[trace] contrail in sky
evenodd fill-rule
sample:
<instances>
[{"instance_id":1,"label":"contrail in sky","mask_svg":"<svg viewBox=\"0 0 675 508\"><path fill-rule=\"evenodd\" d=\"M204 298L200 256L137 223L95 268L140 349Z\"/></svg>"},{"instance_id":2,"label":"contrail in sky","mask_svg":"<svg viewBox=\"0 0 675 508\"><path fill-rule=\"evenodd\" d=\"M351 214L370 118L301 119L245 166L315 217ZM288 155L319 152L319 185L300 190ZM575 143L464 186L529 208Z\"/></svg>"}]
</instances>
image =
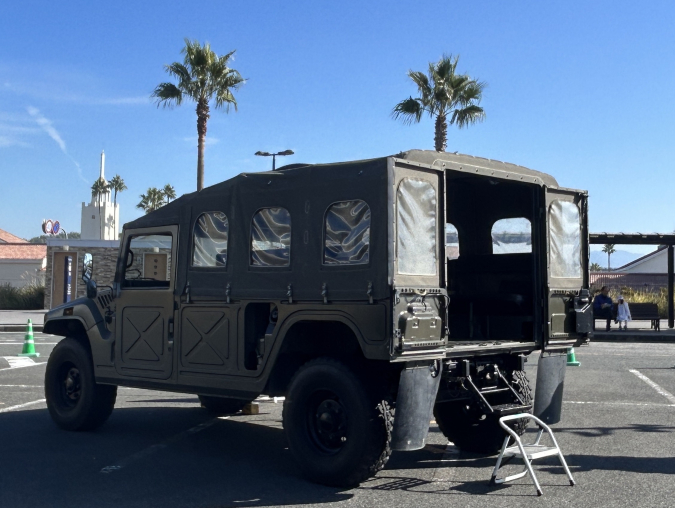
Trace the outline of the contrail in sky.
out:
<instances>
[{"instance_id":1,"label":"contrail in sky","mask_svg":"<svg viewBox=\"0 0 675 508\"><path fill-rule=\"evenodd\" d=\"M59 146L62 152L75 164L80 178L87 183L89 183L83 176L81 168L78 162L73 159L73 157L68 154L65 143L58 132L54 127L51 121L42 115L40 111L35 107L29 106L27 109L28 113L34 118L36 122Z\"/></svg>"}]
</instances>

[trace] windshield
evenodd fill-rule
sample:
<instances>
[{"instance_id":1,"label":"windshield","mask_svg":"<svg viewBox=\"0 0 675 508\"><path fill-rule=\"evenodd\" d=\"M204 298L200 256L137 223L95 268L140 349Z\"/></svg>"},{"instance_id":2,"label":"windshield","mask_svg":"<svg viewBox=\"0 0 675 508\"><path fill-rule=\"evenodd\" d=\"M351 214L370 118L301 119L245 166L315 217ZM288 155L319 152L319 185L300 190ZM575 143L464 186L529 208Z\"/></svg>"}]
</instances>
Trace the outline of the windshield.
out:
<instances>
[{"instance_id":1,"label":"windshield","mask_svg":"<svg viewBox=\"0 0 675 508\"><path fill-rule=\"evenodd\" d=\"M550 263L551 277L558 278L582 278L581 249L581 230L579 209L577 205L568 201L555 200L551 203L549 211L550 243Z\"/></svg>"},{"instance_id":2,"label":"windshield","mask_svg":"<svg viewBox=\"0 0 675 508\"><path fill-rule=\"evenodd\" d=\"M436 236L437 232L436 219L437 198L435 189L431 183L425 180L409 178L403 178L398 186L397 195L397 241L398 273L412 275L436 275L437 271L436 256Z\"/></svg>"}]
</instances>

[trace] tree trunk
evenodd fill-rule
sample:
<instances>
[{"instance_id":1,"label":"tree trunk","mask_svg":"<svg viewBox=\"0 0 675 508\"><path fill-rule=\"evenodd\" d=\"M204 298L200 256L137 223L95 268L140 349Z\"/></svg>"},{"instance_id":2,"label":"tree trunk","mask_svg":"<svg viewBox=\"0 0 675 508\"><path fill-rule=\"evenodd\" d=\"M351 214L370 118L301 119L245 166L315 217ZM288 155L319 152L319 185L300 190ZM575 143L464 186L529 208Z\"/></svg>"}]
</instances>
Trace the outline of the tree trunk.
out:
<instances>
[{"instance_id":1,"label":"tree trunk","mask_svg":"<svg viewBox=\"0 0 675 508\"><path fill-rule=\"evenodd\" d=\"M438 152L445 152L447 145L447 119L445 113L441 113L436 117L435 126L435 150Z\"/></svg>"},{"instance_id":2,"label":"tree trunk","mask_svg":"<svg viewBox=\"0 0 675 508\"><path fill-rule=\"evenodd\" d=\"M209 116L209 109L208 100L203 98L198 101L196 110L198 119L197 121L198 141L198 155L197 178L197 191L202 191L204 184L204 150L205 138L207 130L207 123Z\"/></svg>"}]
</instances>

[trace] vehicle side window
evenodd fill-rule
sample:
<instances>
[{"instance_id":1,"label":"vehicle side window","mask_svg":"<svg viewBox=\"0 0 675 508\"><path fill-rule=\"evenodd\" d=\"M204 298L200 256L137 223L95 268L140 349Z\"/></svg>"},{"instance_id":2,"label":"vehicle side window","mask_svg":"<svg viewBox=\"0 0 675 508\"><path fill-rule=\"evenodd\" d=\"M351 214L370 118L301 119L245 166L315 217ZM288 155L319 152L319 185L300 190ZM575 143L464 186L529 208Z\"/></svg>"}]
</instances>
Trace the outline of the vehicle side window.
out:
<instances>
[{"instance_id":1,"label":"vehicle side window","mask_svg":"<svg viewBox=\"0 0 675 508\"><path fill-rule=\"evenodd\" d=\"M425 180L409 178L402 178L397 190L397 241L398 273L412 275L436 275L437 271L436 232L436 212L437 202L436 191L432 184Z\"/></svg>"},{"instance_id":2,"label":"vehicle side window","mask_svg":"<svg viewBox=\"0 0 675 508\"><path fill-rule=\"evenodd\" d=\"M290 262L291 234L291 218L289 212L284 208L264 208L257 211L252 218L251 235L250 265L264 267L282 267L289 266Z\"/></svg>"},{"instance_id":3,"label":"vehicle side window","mask_svg":"<svg viewBox=\"0 0 675 508\"><path fill-rule=\"evenodd\" d=\"M123 288L169 288L172 270L172 238L171 234L158 233L160 234L131 236L126 252Z\"/></svg>"},{"instance_id":4,"label":"vehicle side window","mask_svg":"<svg viewBox=\"0 0 675 508\"><path fill-rule=\"evenodd\" d=\"M192 267L225 267L227 262L227 252L229 225L226 215L222 212L207 212L200 215L194 225L193 238L192 263Z\"/></svg>"},{"instance_id":5,"label":"vehicle side window","mask_svg":"<svg viewBox=\"0 0 675 508\"><path fill-rule=\"evenodd\" d=\"M446 223L445 228L445 252L447 260L451 260L458 259L460 255L458 232L455 226L451 223Z\"/></svg>"},{"instance_id":6,"label":"vehicle side window","mask_svg":"<svg viewBox=\"0 0 675 508\"><path fill-rule=\"evenodd\" d=\"M334 203L327 209L325 217L324 246L323 264L328 265L342 265L365 264L369 262L370 227L371 219L370 207L363 201L359 200L353 200Z\"/></svg>"},{"instance_id":7,"label":"vehicle side window","mask_svg":"<svg viewBox=\"0 0 675 508\"><path fill-rule=\"evenodd\" d=\"M581 229L579 208L573 202L556 200L550 205L549 212L550 244L550 264L551 276L557 278L582 278L581 253Z\"/></svg>"},{"instance_id":8,"label":"vehicle side window","mask_svg":"<svg viewBox=\"0 0 675 508\"><path fill-rule=\"evenodd\" d=\"M493 225L492 230L492 250L493 254L532 253L532 230L530 221L526 218L520 217L497 220Z\"/></svg>"}]
</instances>

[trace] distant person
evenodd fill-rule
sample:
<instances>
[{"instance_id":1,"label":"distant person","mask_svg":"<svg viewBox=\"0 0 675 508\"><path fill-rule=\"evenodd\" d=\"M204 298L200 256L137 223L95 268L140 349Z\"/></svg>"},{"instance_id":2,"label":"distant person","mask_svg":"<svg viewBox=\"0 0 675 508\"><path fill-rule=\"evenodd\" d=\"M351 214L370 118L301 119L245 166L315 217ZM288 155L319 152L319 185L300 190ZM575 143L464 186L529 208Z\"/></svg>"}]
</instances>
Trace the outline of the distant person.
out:
<instances>
[{"instance_id":1,"label":"distant person","mask_svg":"<svg viewBox=\"0 0 675 508\"><path fill-rule=\"evenodd\" d=\"M619 325L619 331L626 331L628 321L632 320L632 319L628 303L624 299L622 295L619 295L618 299L616 320ZM623 323L623 328L621 327Z\"/></svg>"},{"instance_id":2,"label":"distant person","mask_svg":"<svg viewBox=\"0 0 675 508\"><path fill-rule=\"evenodd\" d=\"M610 331L611 327L611 320L613 319L612 312L612 307L613 303L611 297L609 297L609 289L607 286L603 286L600 291L601 292L595 296L593 303L593 316L602 319L606 319L606 331Z\"/></svg>"}]
</instances>

